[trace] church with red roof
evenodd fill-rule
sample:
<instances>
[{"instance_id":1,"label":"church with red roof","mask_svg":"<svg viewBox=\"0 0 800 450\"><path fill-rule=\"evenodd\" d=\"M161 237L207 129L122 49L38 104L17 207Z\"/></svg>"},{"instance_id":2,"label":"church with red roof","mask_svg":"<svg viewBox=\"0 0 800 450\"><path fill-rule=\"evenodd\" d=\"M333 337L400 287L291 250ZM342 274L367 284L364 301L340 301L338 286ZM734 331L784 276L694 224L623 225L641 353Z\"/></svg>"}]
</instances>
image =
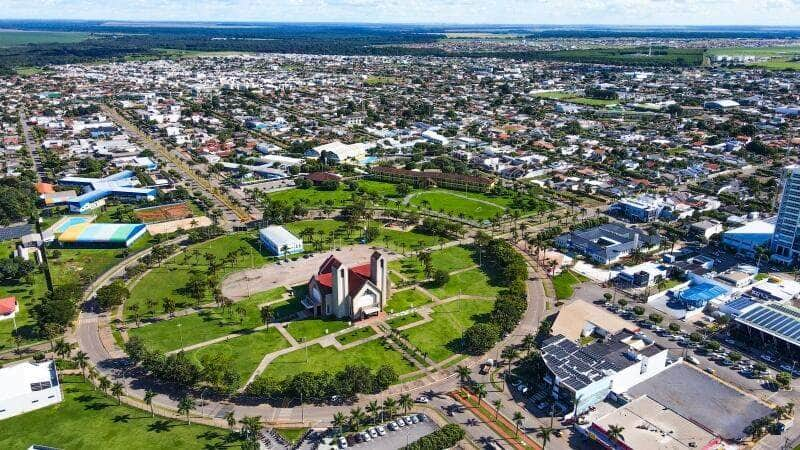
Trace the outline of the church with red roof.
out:
<instances>
[{"instance_id":1,"label":"church with red roof","mask_svg":"<svg viewBox=\"0 0 800 450\"><path fill-rule=\"evenodd\" d=\"M308 294L302 302L306 309L314 316L332 316L357 320L378 314L383 310L389 297L388 269L385 257L381 253L376 251L371 256L369 262L360 265L348 266L331 254L320 267L316 275L312 277L308 283Z\"/></svg>"}]
</instances>

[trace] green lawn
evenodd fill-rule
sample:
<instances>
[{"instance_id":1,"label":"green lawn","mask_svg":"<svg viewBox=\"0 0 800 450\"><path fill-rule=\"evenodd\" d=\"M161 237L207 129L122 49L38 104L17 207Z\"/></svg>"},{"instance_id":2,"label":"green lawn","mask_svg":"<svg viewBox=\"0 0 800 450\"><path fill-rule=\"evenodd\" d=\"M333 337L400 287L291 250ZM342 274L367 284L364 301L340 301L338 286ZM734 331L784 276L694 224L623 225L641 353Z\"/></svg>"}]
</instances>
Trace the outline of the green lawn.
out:
<instances>
[{"instance_id":1,"label":"green lawn","mask_svg":"<svg viewBox=\"0 0 800 450\"><path fill-rule=\"evenodd\" d=\"M268 354L289 347L289 343L275 328L269 328L230 339L226 341L214 344L189 352L189 356L199 363L204 355L220 353L229 358L230 364L240 376L240 386L245 383L264 357Z\"/></svg>"},{"instance_id":2,"label":"green lawn","mask_svg":"<svg viewBox=\"0 0 800 450\"><path fill-rule=\"evenodd\" d=\"M90 38L90 34L78 32L33 31L9 30L4 30L0 32L0 47L7 47L18 46L28 44L57 43L72 43L81 42Z\"/></svg>"},{"instance_id":3,"label":"green lawn","mask_svg":"<svg viewBox=\"0 0 800 450\"><path fill-rule=\"evenodd\" d=\"M305 248L308 252L312 250L323 251L329 249L333 246L338 247L359 243L362 234L357 230L352 230L348 236L344 222L333 220L305 220L290 223L285 225L288 230L298 236L306 227L315 231L315 240L319 241L319 246L309 243L305 243ZM437 245L441 241L436 237L411 231L407 232L393 229L381 228L378 237L371 243L398 250L410 250L421 244L425 247ZM374 225L380 225L377 221Z\"/></svg>"},{"instance_id":4,"label":"green lawn","mask_svg":"<svg viewBox=\"0 0 800 450\"><path fill-rule=\"evenodd\" d=\"M64 449L105 450L139 448L146 449L198 449L239 447L236 436L223 429L193 424L188 426L185 421L157 416L152 419L149 412L122 405L117 407L117 401L93 389L78 376L65 376L62 386L64 401L59 404L0 421L0 448L11 449L24 449L34 444L43 445Z\"/></svg>"},{"instance_id":5,"label":"green lawn","mask_svg":"<svg viewBox=\"0 0 800 450\"><path fill-rule=\"evenodd\" d=\"M269 296L263 293L238 302L231 308L210 308L200 312L167 320L161 321L135 328L130 323L129 335L140 337L148 347L164 351L171 351L181 348L181 342L185 346L196 344L237 332L262 326L259 304L279 299L285 291L282 287L269 291ZM245 314L242 320L236 311L237 306L244 306Z\"/></svg>"},{"instance_id":6,"label":"green lawn","mask_svg":"<svg viewBox=\"0 0 800 450\"><path fill-rule=\"evenodd\" d=\"M477 264L477 257L474 256L472 250L463 246L453 246L448 248L431 252L431 263L434 268L444 270L450 272L466 268ZM399 260L391 261L389 264L390 269L397 271L406 278L412 280L421 280L425 278L423 270L423 266L416 257L410 257Z\"/></svg>"},{"instance_id":7,"label":"green lawn","mask_svg":"<svg viewBox=\"0 0 800 450\"><path fill-rule=\"evenodd\" d=\"M415 367L408 362L402 355L390 347L383 344L378 340L373 340L346 350L339 351L332 347L323 348L319 345L315 345L280 356L267 366L264 375L275 379L282 379L304 371L317 372L325 371L336 372L348 365L357 364L363 364L375 370L383 364L390 364L400 375L414 371Z\"/></svg>"},{"instance_id":8,"label":"green lawn","mask_svg":"<svg viewBox=\"0 0 800 450\"><path fill-rule=\"evenodd\" d=\"M615 104L619 104L619 100L606 100L583 97L574 93L559 91L553 91L549 92L542 92L535 94L536 97L561 101L567 103L571 103L592 106L606 106Z\"/></svg>"},{"instance_id":9,"label":"green lawn","mask_svg":"<svg viewBox=\"0 0 800 450\"><path fill-rule=\"evenodd\" d=\"M229 273L262 266L268 262L269 254L261 246L255 233L249 233L235 233L192 246L182 253L166 261L159 267L154 268L132 287L130 297L125 304L125 316L128 321L132 318L130 306L135 304L139 306L140 313L147 312L147 299L156 300L160 305L164 298L170 298L175 301L177 308L180 309L195 305L196 301L184 290L190 278L190 271L194 270L208 274L208 262L205 254L211 254L220 262L232 251L243 248L242 253L235 262L227 263L220 269L219 278L223 279ZM203 303L210 302L212 293L208 290ZM157 315L163 312L159 306ZM259 287L254 286L254 291Z\"/></svg>"},{"instance_id":10,"label":"green lawn","mask_svg":"<svg viewBox=\"0 0 800 450\"><path fill-rule=\"evenodd\" d=\"M48 261L53 282L57 286L73 281L85 280L92 281L105 272L120 263L125 254L133 254L146 248L152 244L150 234L146 234L127 249L121 248L108 249L94 248L64 248L52 247L48 249ZM53 258L54 250L58 250L61 254L59 258Z\"/></svg>"},{"instance_id":11,"label":"green lawn","mask_svg":"<svg viewBox=\"0 0 800 450\"><path fill-rule=\"evenodd\" d=\"M493 286L489 276L478 268L476 268L455 274L450 276L450 280L442 286L434 288L428 286L428 290L434 295L440 299L445 299L459 295L466 295L488 297L494 297L502 290L502 286Z\"/></svg>"},{"instance_id":12,"label":"green lawn","mask_svg":"<svg viewBox=\"0 0 800 450\"><path fill-rule=\"evenodd\" d=\"M399 328L409 324L417 322L424 318L416 312L411 313L396 317L391 319L386 322L390 327L395 328Z\"/></svg>"},{"instance_id":13,"label":"green lawn","mask_svg":"<svg viewBox=\"0 0 800 450\"><path fill-rule=\"evenodd\" d=\"M411 289L395 292L386 305L385 310L391 313L395 313L403 311L430 303L432 301L428 296L412 287Z\"/></svg>"},{"instance_id":14,"label":"green lawn","mask_svg":"<svg viewBox=\"0 0 800 450\"><path fill-rule=\"evenodd\" d=\"M476 322L484 323L494 304L494 300L458 300L436 306L431 316L432 321L413 327L402 332L406 339L422 351L427 353L430 358L438 362L460 351L460 338L464 330L470 327Z\"/></svg>"},{"instance_id":15,"label":"green lawn","mask_svg":"<svg viewBox=\"0 0 800 450\"><path fill-rule=\"evenodd\" d=\"M303 189L295 188L268 194L269 199L293 203L300 202L309 207L321 207L325 205L340 206L351 202L355 192L348 189L344 183L340 183L340 189L333 191L327 191L314 187ZM359 180L357 183L364 192L374 195L381 204L381 198L385 198L400 197L394 184L377 181L367 180ZM355 196L360 197L360 193Z\"/></svg>"},{"instance_id":16,"label":"green lawn","mask_svg":"<svg viewBox=\"0 0 800 450\"><path fill-rule=\"evenodd\" d=\"M333 318L312 318L290 322L285 328L298 342L302 340L308 341L333 333L340 331L348 327L348 323L346 321Z\"/></svg>"},{"instance_id":17,"label":"green lawn","mask_svg":"<svg viewBox=\"0 0 800 450\"><path fill-rule=\"evenodd\" d=\"M497 216L505 213L505 207L497 203L494 198L490 199L485 199L486 203L478 201L472 198L464 198L460 192L456 194L452 191L441 190L437 189L420 193L411 198L410 203L421 208L439 212L452 216L461 217L477 220L491 219Z\"/></svg>"},{"instance_id":18,"label":"green lawn","mask_svg":"<svg viewBox=\"0 0 800 450\"><path fill-rule=\"evenodd\" d=\"M574 290L573 286L582 282L587 281L587 278L581 275L568 270L564 270L558 275L552 278L552 282L555 289L556 298L560 300L568 299L572 297Z\"/></svg>"},{"instance_id":19,"label":"green lawn","mask_svg":"<svg viewBox=\"0 0 800 450\"><path fill-rule=\"evenodd\" d=\"M14 319L0 320L0 350L14 348L16 344L13 338L14 326L15 322L20 334L24 339L21 345L32 343L41 340L37 335L36 323L30 312L32 307L37 304L46 293L47 289L45 277L42 271L38 270L33 274L32 284L21 283L15 284L0 284L0 298L11 296L16 297L19 309Z\"/></svg>"},{"instance_id":20,"label":"green lawn","mask_svg":"<svg viewBox=\"0 0 800 450\"><path fill-rule=\"evenodd\" d=\"M345 345L363 339L370 337L376 334L372 327L366 326L367 327L362 327L348 333L337 336L336 339L340 344Z\"/></svg>"}]
</instances>

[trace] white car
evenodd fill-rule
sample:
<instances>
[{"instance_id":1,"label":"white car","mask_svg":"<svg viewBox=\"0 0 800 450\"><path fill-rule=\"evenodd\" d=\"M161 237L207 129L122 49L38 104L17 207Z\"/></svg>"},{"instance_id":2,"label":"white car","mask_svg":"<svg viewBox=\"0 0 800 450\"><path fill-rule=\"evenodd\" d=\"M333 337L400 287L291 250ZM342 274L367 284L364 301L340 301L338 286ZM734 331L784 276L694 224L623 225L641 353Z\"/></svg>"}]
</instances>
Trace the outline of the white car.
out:
<instances>
[{"instance_id":1,"label":"white car","mask_svg":"<svg viewBox=\"0 0 800 450\"><path fill-rule=\"evenodd\" d=\"M368 430L369 434L372 438L376 438L378 437L378 433L377 430L373 427Z\"/></svg>"},{"instance_id":2,"label":"white car","mask_svg":"<svg viewBox=\"0 0 800 450\"><path fill-rule=\"evenodd\" d=\"M385 436L387 433L384 427L383 426L379 426L375 428L379 436Z\"/></svg>"},{"instance_id":3,"label":"white car","mask_svg":"<svg viewBox=\"0 0 800 450\"><path fill-rule=\"evenodd\" d=\"M398 429L399 427L398 423L396 421L392 421L387 424L387 428L388 427L390 431L394 431Z\"/></svg>"},{"instance_id":4,"label":"white car","mask_svg":"<svg viewBox=\"0 0 800 450\"><path fill-rule=\"evenodd\" d=\"M402 426L403 428L406 424L403 418L397 418L396 421L397 425L402 428Z\"/></svg>"},{"instance_id":5,"label":"white car","mask_svg":"<svg viewBox=\"0 0 800 450\"><path fill-rule=\"evenodd\" d=\"M343 449L348 447L347 441L345 437L340 437L338 440L339 448Z\"/></svg>"},{"instance_id":6,"label":"white car","mask_svg":"<svg viewBox=\"0 0 800 450\"><path fill-rule=\"evenodd\" d=\"M372 440L372 438L369 433L365 431L366 432L362 432L361 434L363 438L364 442L368 442Z\"/></svg>"},{"instance_id":7,"label":"white car","mask_svg":"<svg viewBox=\"0 0 800 450\"><path fill-rule=\"evenodd\" d=\"M416 400L417 403L427 404L430 401L428 397L423 395L424 396L419 396Z\"/></svg>"}]
</instances>

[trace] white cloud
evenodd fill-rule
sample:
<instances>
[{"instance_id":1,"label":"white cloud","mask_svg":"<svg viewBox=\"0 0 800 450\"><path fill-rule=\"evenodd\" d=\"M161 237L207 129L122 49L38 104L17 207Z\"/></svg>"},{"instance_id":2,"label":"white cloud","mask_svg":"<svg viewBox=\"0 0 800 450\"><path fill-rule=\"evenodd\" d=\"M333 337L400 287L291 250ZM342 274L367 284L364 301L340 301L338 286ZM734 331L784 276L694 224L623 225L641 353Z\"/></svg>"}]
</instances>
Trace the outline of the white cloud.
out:
<instances>
[{"instance_id":1,"label":"white cloud","mask_svg":"<svg viewBox=\"0 0 800 450\"><path fill-rule=\"evenodd\" d=\"M507 0L243 0L1 0L0 18L152 20L261 21L427 23L580 24L657 25L711 25L722 24L745 25L795 25L800 23L800 0Z\"/></svg>"}]
</instances>

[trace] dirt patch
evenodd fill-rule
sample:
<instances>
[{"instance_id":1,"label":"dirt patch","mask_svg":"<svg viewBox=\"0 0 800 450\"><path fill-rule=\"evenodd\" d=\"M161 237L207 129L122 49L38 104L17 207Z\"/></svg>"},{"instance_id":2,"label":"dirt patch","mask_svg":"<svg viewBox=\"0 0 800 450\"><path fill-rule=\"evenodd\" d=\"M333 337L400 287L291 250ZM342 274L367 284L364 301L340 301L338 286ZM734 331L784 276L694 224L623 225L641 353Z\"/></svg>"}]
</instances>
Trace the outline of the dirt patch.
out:
<instances>
[{"instance_id":1,"label":"dirt patch","mask_svg":"<svg viewBox=\"0 0 800 450\"><path fill-rule=\"evenodd\" d=\"M152 223L169 221L193 217L193 213L187 204L183 203L178 204L164 205L155 207L139 209L134 212L137 218L146 223Z\"/></svg>"}]
</instances>

